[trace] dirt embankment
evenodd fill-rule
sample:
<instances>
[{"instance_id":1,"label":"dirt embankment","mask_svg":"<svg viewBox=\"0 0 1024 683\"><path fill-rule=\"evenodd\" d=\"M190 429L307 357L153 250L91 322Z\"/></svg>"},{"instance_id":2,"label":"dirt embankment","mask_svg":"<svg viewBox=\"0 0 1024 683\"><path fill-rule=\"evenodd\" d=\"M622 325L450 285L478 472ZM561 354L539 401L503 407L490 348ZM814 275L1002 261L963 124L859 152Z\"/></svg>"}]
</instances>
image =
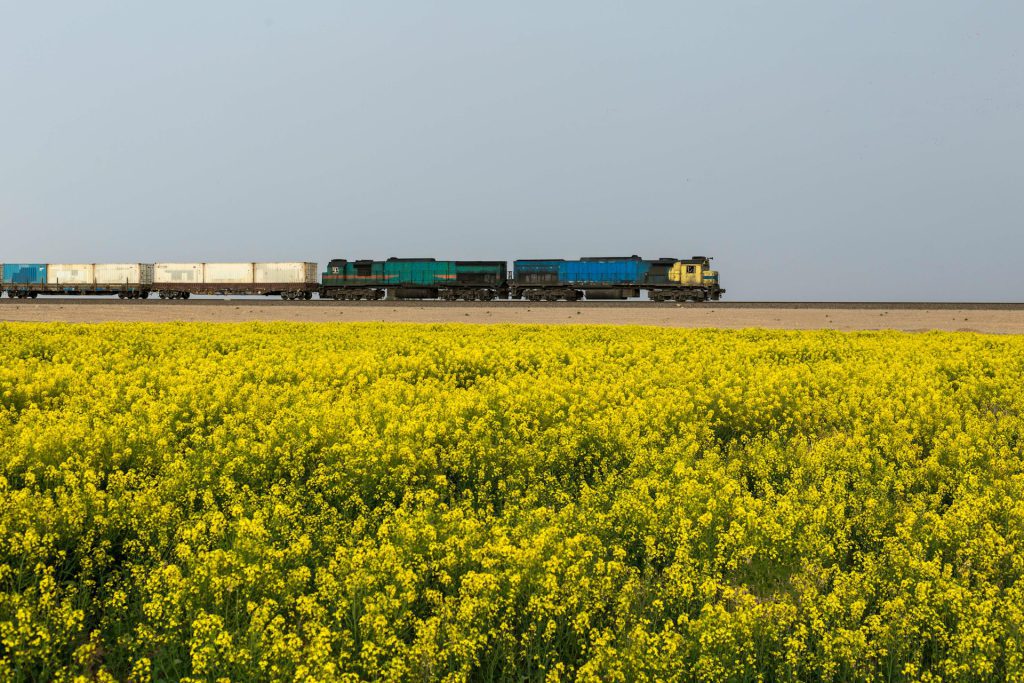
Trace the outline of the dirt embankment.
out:
<instances>
[{"instance_id":1,"label":"dirt embankment","mask_svg":"<svg viewBox=\"0 0 1024 683\"><path fill-rule=\"evenodd\" d=\"M512 305L505 303L471 306L404 303L400 305L347 305L310 303L265 305L242 301L202 302L167 305L156 302L15 301L4 299L0 304L0 321L65 322L240 322L244 321L365 322L565 324L618 324L687 327L865 330L888 329L910 331L934 330L1024 334L1024 310L1009 308L906 308L895 305L891 308L805 307L727 307L708 304L697 306L680 306L643 303L634 306Z\"/></svg>"}]
</instances>

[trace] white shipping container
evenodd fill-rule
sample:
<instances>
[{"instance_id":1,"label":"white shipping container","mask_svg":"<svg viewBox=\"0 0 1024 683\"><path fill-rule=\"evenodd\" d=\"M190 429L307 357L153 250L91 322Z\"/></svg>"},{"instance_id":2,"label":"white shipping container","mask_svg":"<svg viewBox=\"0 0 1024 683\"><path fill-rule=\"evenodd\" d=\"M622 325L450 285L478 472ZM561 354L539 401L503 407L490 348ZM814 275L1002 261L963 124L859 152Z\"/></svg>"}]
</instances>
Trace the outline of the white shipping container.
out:
<instances>
[{"instance_id":1,"label":"white shipping container","mask_svg":"<svg viewBox=\"0 0 1024 683\"><path fill-rule=\"evenodd\" d=\"M254 263L255 277L255 282L261 284L275 283L282 284L306 284L317 283L316 263L303 262L275 262L273 263Z\"/></svg>"},{"instance_id":2,"label":"white shipping container","mask_svg":"<svg viewBox=\"0 0 1024 683\"><path fill-rule=\"evenodd\" d=\"M148 285L153 284L154 264L134 264L94 264L95 282L98 285Z\"/></svg>"},{"instance_id":3,"label":"white shipping container","mask_svg":"<svg viewBox=\"0 0 1024 683\"><path fill-rule=\"evenodd\" d=\"M95 281L94 278L94 264L47 264L47 284L58 285L93 285Z\"/></svg>"},{"instance_id":4,"label":"white shipping container","mask_svg":"<svg viewBox=\"0 0 1024 683\"><path fill-rule=\"evenodd\" d=\"M158 284L201 284L204 279L204 263L159 263L154 265L154 282Z\"/></svg>"},{"instance_id":5,"label":"white shipping container","mask_svg":"<svg viewBox=\"0 0 1024 683\"><path fill-rule=\"evenodd\" d=\"M251 284L254 280L254 263L204 263L205 273L204 284Z\"/></svg>"}]
</instances>

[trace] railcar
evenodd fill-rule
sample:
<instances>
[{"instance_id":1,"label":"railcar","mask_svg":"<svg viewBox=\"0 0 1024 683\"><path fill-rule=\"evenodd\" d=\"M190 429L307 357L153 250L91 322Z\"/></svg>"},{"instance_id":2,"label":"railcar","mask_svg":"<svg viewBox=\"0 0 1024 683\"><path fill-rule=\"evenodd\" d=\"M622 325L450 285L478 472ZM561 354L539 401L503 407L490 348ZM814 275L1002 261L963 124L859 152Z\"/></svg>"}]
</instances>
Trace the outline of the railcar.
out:
<instances>
[{"instance_id":1,"label":"railcar","mask_svg":"<svg viewBox=\"0 0 1024 683\"><path fill-rule=\"evenodd\" d=\"M385 261L335 259L329 262L327 269L321 276L320 298L355 300L401 299L488 300L508 297L509 289L507 261L440 261L428 258L390 258Z\"/></svg>"},{"instance_id":2,"label":"railcar","mask_svg":"<svg viewBox=\"0 0 1024 683\"><path fill-rule=\"evenodd\" d=\"M614 299L621 300L638 297L646 290L653 301L718 300L724 291L718 284L718 272L710 269L710 258L699 256L687 259L665 258L647 261L635 255L627 257L594 257L575 260L554 259L544 260L529 259L515 261L513 267L512 298L539 301Z\"/></svg>"},{"instance_id":3,"label":"railcar","mask_svg":"<svg viewBox=\"0 0 1024 683\"><path fill-rule=\"evenodd\" d=\"M126 299L147 298L152 290L153 276L153 265L137 263L97 264L89 263L47 264L32 263L8 264L3 265L2 271L3 289L10 298L35 298L39 295L114 295Z\"/></svg>"},{"instance_id":4,"label":"railcar","mask_svg":"<svg viewBox=\"0 0 1024 683\"><path fill-rule=\"evenodd\" d=\"M531 259L514 261L512 297L536 301L579 300L585 296L589 299L623 299L640 296L640 278L645 269L645 262L638 256L624 257L593 257L576 260L550 259L545 260Z\"/></svg>"},{"instance_id":5,"label":"railcar","mask_svg":"<svg viewBox=\"0 0 1024 683\"><path fill-rule=\"evenodd\" d=\"M213 263L202 262L198 263L155 263L153 289L162 299L187 299L194 294L221 295L278 295L287 300L310 300L319 287L317 279L317 264L310 262L259 262Z\"/></svg>"}]
</instances>

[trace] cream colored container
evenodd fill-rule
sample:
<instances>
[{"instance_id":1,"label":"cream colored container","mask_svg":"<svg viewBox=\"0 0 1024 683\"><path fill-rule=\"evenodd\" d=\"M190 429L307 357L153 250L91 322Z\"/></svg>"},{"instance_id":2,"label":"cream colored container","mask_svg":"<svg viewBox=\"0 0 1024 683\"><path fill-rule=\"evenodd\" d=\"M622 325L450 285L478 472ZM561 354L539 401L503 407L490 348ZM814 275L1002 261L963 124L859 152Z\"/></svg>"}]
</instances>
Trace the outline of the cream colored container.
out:
<instances>
[{"instance_id":1,"label":"cream colored container","mask_svg":"<svg viewBox=\"0 0 1024 683\"><path fill-rule=\"evenodd\" d=\"M94 264L48 264L47 269L47 284L54 285L92 285L95 283L94 276L95 269Z\"/></svg>"},{"instance_id":2,"label":"cream colored container","mask_svg":"<svg viewBox=\"0 0 1024 683\"><path fill-rule=\"evenodd\" d=\"M154 275L154 264L147 264L130 263L132 264L94 264L94 282L98 285L152 285Z\"/></svg>"},{"instance_id":3,"label":"cream colored container","mask_svg":"<svg viewBox=\"0 0 1024 683\"><path fill-rule=\"evenodd\" d=\"M317 264L306 262L276 262L272 263L254 263L255 283L260 284L274 283L279 284L315 284L317 280Z\"/></svg>"},{"instance_id":4,"label":"cream colored container","mask_svg":"<svg viewBox=\"0 0 1024 683\"><path fill-rule=\"evenodd\" d=\"M254 263L205 263L203 284L250 284L254 282Z\"/></svg>"},{"instance_id":5,"label":"cream colored container","mask_svg":"<svg viewBox=\"0 0 1024 683\"><path fill-rule=\"evenodd\" d=\"M201 284L204 279L204 263L157 263L154 267L154 283L159 284Z\"/></svg>"}]
</instances>

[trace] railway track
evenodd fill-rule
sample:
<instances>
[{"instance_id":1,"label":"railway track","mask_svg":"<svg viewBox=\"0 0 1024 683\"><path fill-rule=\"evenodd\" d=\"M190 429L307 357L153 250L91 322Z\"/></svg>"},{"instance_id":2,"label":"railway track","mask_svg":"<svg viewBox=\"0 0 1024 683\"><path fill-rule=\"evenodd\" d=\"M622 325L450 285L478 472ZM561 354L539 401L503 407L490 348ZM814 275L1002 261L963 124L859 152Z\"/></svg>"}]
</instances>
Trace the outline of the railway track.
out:
<instances>
[{"instance_id":1,"label":"railway track","mask_svg":"<svg viewBox=\"0 0 1024 683\"><path fill-rule=\"evenodd\" d=\"M121 300L110 297L43 297L36 299L0 299L0 306L22 306L26 307L112 305L120 307L224 307L253 306L257 307L412 308L501 308L532 309L643 308L655 310L677 308L718 309L808 309L850 310L1024 310L1024 302L863 302L725 301L702 303L657 303L645 300L615 301L535 302L520 301L456 302L429 300L369 301L337 301L333 300L287 301L263 298L221 298L178 300L149 299L145 300Z\"/></svg>"}]
</instances>

